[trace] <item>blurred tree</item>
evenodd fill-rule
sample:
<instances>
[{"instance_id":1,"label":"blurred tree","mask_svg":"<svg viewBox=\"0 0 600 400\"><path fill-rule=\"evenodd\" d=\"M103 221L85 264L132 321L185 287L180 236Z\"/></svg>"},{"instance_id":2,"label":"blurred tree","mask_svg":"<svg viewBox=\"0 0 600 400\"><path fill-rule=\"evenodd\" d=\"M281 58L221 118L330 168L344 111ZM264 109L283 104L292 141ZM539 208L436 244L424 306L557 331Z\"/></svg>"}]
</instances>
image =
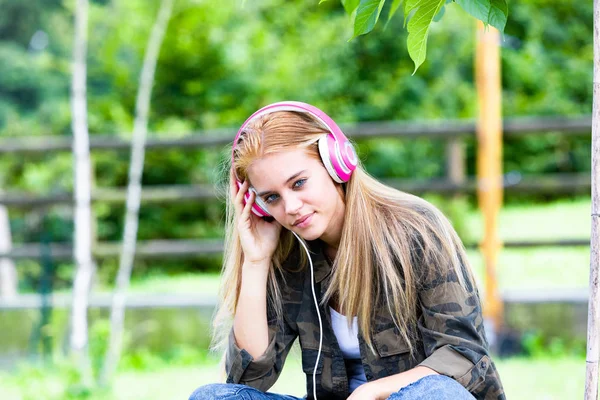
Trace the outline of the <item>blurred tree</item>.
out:
<instances>
[{"instance_id":1,"label":"blurred tree","mask_svg":"<svg viewBox=\"0 0 600 400\"><path fill-rule=\"evenodd\" d=\"M55 16L67 16L61 0L35 0L24 2L19 2L12 0L0 0L0 39L0 57L3 61L0 65L0 127L7 126L9 122L15 122L23 115L30 115L51 98L62 97L63 101L68 105L68 97L65 92L68 88L68 62L70 55L69 30L61 35L62 43L54 42L48 33L49 27L54 23L58 29L63 22ZM60 53L66 62L62 65L54 64L55 59L49 54L48 49ZM34 115L42 121L47 115ZM68 123L64 133L68 132ZM55 133L48 130L48 134Z\"/></svg>"},{"instance_id":2,"label":"blurred tree","mask_svg":"<svg viewBox=\"0 0 600 400\"><path fill-rule=\"evenodd\" d=\"M141 184L148 124L148 118L152 89L157 61L171 14L174 0L162 0L160 9L150 37L148 43L141 73L135 112L135 120L132 143L126 206L126 220L123 235L118 274L112 300L111 313L110 339L100 377L101 386L107 386L117 366L121 356L124 325L125 301L132 271L136 246L142 185Z\"/></svg>"},{"instance_id":3,"label":"blurred tree","mask_svg":"<svg viewBox=\"0 0 600 400\"><path fill-rule=\"evenodd\" d=\"M88 12L88 0L77 0L75 7L75 29L73 51L73 62L71 102L72 106L73 154L75 208L75 215L73 241L74 259L76 266L73 280L70 343L72 355L82 374L83 385L89 386L92 382L91 364L88 351L88 309L94 265L92 258L92 246L91 183L91 173L88 130L87 123L86 70Z\"/></svg>"}]
</instances>

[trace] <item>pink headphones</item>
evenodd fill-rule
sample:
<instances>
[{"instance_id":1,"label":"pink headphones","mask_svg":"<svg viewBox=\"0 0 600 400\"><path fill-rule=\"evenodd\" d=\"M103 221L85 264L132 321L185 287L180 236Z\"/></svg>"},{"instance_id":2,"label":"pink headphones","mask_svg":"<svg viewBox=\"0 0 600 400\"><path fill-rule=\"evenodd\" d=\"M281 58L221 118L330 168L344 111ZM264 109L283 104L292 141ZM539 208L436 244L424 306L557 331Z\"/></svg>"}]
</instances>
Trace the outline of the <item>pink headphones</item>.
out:
<instances>
[{"instance_id":1,"label":"pink headphones","mask_svg":"<svg viewBox=\"0 0 600 400\"><path fill-rule=\"evenodd\" d=\"M353 146L346 137L338 126L329 116L319 109L306 103L291 101L284 101L268 105L260 109L251 115L241 126L233 142L232 155L232 164L236 144L241 134L249 123L256 118L260 117L273 112L282 111L291 111L307 113L323 124L330 132L319 139L318 146L320 155L324 165L332 179L338 183L347 182L355 169L358 161L356 153ZM272 215L267 211L266 204L257 195L252 208L253 213L261 217L267 217ZM245 200L248 201L249 197L249 193L245 193ZM238 180L237 184L240 188L242 183ZM254 187L249 189L254 191Z\"/></svg>"}]
</instances>

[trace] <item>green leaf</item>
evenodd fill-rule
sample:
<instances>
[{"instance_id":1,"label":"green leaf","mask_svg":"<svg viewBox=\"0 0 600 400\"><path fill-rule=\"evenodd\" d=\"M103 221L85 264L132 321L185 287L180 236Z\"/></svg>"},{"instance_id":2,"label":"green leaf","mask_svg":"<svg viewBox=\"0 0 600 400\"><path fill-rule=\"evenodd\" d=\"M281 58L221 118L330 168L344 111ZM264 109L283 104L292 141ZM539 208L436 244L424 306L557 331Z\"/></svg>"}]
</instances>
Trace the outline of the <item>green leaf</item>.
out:
<instances>
[{"instance_id":1,"label":"green leaf","mask_svg":"<svg viewBox=\"0 0 600 400\"><path fill-rule=\"evenodd\" d=\"M393 0L388 16L388 19L386 25L387 25L392 18L395 13L402 3L403 0Z\"/></svg>"},{"instance_id":2,"label":"green leaf","mask_svg":"<svg viewBox=\"0 0 600 400\"><path fill-rule=\"evenodd\" d=\"M383 6L386 0L360 0L355 18L354 29L354 34L353 38L371 31L377 22Z\"/></svg>"},{"instance_id":3,"label":"green leaf","mask_svg":"<svg viewBox=\"0 0 600 400\"><path fill-rule=\"evenodd\" d=\"M354 11L355 11L359 4L360 0L341 0L341 2L345 9L346 12L350 17ZM326 0L321 0L324 1Z\"/></svg>"},{"instance_id":4,"label":"green leaf","mask_svg":"<svg viewBox=\"0 0 600 400\"><path fill-rule=\"evenodd\" d=\"M439 22L442 18L445 13L446 6L444 4L437 14L434 18L433 21L435 22Z\"/></svg>"},{"instance_id":5,"label":"green leaf","mask_svg":"<svg viewBox=\"0 0 600 400\"><path fill-rule=\"evenodd\" d=\"M430 26L434 18L438 13L447 0L407 0L405 4L405 18L414 12L407 25L408 35L407 43L409 54L415 65L414 74L425 59L426 55L427 40Z\"/></svg>"},{"instance_id":6,"label":"green leaf","mask_svg":"<svg viewBox=\"0 0 600 400\"><path fill-rule=\"evenodd\" d=\"M499 30L499 31L503 32L507 22L508 12L508 5L506 0L492 0L491 5L489 21L489 24L493 26Z\"/></svg>"},{"instance_id":7,"label":"green leaf","mask_svg":"<svg viewBox=\"0 0 600 400\"><path fill-rule=\"evenodd\" d=\"M460 5L465 11L481 21L486 25L492 25L500 31L503 31L507 21L508 13L508 6L506 0L456 0L456 3Z\"/></svg>"}]
</instances>

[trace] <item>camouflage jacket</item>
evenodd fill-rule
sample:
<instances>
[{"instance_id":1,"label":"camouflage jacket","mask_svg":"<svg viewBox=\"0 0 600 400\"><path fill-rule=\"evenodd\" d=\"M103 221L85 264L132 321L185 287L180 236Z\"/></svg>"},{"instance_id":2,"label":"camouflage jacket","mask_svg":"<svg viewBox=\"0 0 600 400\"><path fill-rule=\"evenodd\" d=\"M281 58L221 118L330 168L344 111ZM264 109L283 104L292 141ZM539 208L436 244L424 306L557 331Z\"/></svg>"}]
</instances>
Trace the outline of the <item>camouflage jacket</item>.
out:
<instances>
[{"instance_id":1,"label":"camouflage jacket","mask_svg":"<svg viewBox=\"0 0 600 400\"><path fill-rule=\"evenodd\" d=\"M493 400L506 399L497 370L488 353L488 346L484 331L479 295L475 287L471 286L469 294L459 288L456 274L452 272L445 276L430 277L419 293L419 303L421 311L418 317L417 348L411 356L407 345L401 338L386 306L375 310L373 344L376 350L375 354L369 349L360 333L358 337L362 362L367 380L371 381L406 371L420 365L428 367L441 374L451 377L460 383L478 399ZM299 338L302 357L302 366L307 378L307 398L312 399L313 387L312 378L319 345L319 325L312 295L310 269L306 268L299 272L285 272L285 284L282 289L284 321L279 324L273 312L268 313L270 341L267 349L261 357L255 359L246 351L238 347L231 330L226 360L227 382L245 384L266 392L274 384L282 370L286 357L295 339ZM326 306L321 308L323 327L323 347L317 370L317 398L322 399L345 399L349 396L347 375L344 360L331 325L330 315ZM309 242L315 273L315 289L319 302L326 291L331 275L331 268L320 248L319 241ZM287 260L297 260L297 255Z\"/></svg>"}]
</instances>

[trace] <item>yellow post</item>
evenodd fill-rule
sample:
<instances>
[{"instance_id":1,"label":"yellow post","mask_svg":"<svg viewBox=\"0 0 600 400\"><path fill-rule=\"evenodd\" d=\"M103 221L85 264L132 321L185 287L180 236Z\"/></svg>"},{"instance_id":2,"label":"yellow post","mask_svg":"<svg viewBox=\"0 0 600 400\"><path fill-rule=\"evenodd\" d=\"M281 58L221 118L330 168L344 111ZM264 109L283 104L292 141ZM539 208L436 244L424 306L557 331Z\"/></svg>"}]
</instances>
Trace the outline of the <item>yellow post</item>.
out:
<instances>
[{"instance_id":1,"label":"yellow post","mask_svg":"<svg viewBox=\"0 0 600 400\"><path fill-rule=\"evenodd\" d=\"M503 192L502 181L502 130L501 107L501 84L500 65L499 32L491 26L486 27L478 20L476 55L476 84L479 102L479 116L477 130L478 147L477 156L478 200L483 214L485 227L483 240L481 248L485 265L485 291L484 318L492 325L491 340L503 325L503 305L499 295L497 280L497 267L498 255L502 244L498 236L498 216L502 203Z\"/></svg>"}]
</instances>

